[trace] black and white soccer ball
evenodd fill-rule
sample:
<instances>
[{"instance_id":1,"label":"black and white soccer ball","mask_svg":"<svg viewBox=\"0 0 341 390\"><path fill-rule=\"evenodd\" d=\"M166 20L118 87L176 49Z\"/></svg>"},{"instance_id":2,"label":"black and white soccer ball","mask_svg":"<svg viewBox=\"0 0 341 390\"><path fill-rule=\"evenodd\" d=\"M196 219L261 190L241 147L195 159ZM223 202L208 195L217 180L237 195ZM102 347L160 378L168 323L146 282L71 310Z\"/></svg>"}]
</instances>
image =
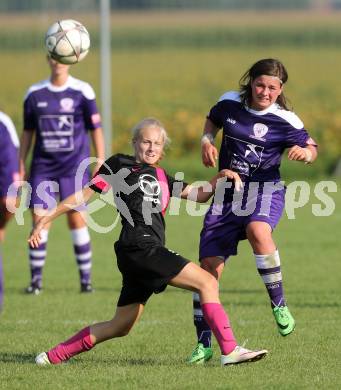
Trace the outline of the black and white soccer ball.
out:
<instances>
[{"instance_id":1,"label":"black and white soccer ball","mask_svg":"<svg viewBox=\"0 0 341 390\"><path fill-rule=\"evenodd\" d=\"M58 62L64 64L74 64L83 60L89 51L90 47L90 37L86 28L80 22L70 19L58 21L52 24L47 31L45 38L45 44L48 52L51 57Z\"/></svg>"}]
</instances>

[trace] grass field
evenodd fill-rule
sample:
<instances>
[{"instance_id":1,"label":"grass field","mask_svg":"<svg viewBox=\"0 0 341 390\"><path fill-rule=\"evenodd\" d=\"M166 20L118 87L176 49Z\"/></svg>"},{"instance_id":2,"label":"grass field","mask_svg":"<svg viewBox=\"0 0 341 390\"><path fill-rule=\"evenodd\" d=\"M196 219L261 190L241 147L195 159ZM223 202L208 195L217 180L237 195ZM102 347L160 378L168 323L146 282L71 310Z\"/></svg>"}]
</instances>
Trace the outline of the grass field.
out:
<instances>
[{"instance_id":1,"label":"grass field","mask_svg":"<svg viewBox=\"0 0 341 390\"><path fill-rule=\"evenodd\" d=\"M249 247L243 242L237 257L233 258L221 281L221 300L229 312L239 343L246 341L249 347L267 347L270 353L266 360L253 364L220 369L218 346L214 345L215 357L206 367L188 367L184 361L195 343L191 311L191 293L170 288L163 294L152 297L140 322L128 337L99 345L92 351L74 358L69 364L41 369L33 364L35 354L66 338L81 327L93 322L109 319L113 313L120 286L120 277L113 254L113 242L117 235L117 230L105 235L92 232L94 258L93 281L96 291L93 295L80 295L78 291L78 278L71 248L71 240L65 228L65 218L56 221L50 236L47 263L44 276L45 290L40 296L25 296L22 291L28 282L28 269L25 239L29 232L29 216L26 212L26 225L18 226L13 220L8 230L7 240L3 246L6 289L4 310L0 318L0 389L73 389L142 389L248 389L339 389L341 385L339 365L341 354L339 338L341 312L340 301L340 249L337 236L340 224L341 193L330 194L337 206L331 217L316 217L312 215L312 204L320 202L313 195L308 205L296 212L296 220L289 220L285 215L274 235L281 252L286 295L298 325L293 335L283 339L277 333L262 283L257 275ZM181 216L167 216L168 247L175 249L190 259L196 260L199 234L202 218L188 216L183 202ZM107 207L95 217L98 222L110 225L114 216Z\"/></svg>"},{"instance_id":2,"label":"grass field","mask_svg":"<svg viewBox=\"0 0 341 390\"><path fill-rule=\"evenodd\" d=\"M141 320L129 337L105 343L61 366L40 369L33 364L35 355L67 337L87 324L111 318L121 284L112 248L119 230L106 234L92 233L94 260L93 281L96 292L91 295L80 295L76 267L64 217L56 221L50 234L43 295L33 297L22 294L29 280L26 240L30 229L30 218L26 211L24 225L10 224L3 250L6 289L4 310L0 317L0 389L189 389L341 389L339 332L341 327L340 248L341 198L339 181L337 193L330 194L337 206L330 217L314 217L312 205L321 203L312 190L309 204L297 211L295 221L284 216L274 235L281 253L286 294L297 324L294 334L283 340L277 333L263 285L256 271L251 251L245 242L240 245L238 257L232 259L221 281L221 300L229 312L239 343L247 341L247 348L269 348L270 356L258 363L220 369L218 348L215 343L215 357L206 367L190 367L184 362L195 344L190 293L171 288L151 299ZM130 13L112 15L112 74L113 152L129 150L130 128L143 117L155 116L164 122L173 141L164 164L172 173L185 170L185 180L207 179L212 172L200 166L199 141L205 116L208 110L225 91L238 88L238 81L243 72L259 58L276 57L284 62L289 72L289 80L285 90L295 110L320 145L320 159L312 166L284 161L283 176L287 182L304 179L325 180L341 153L341 90L338 86L341 63L339 43L341 13L322 15L302 13L205 13ZM48 76L42 43L42 31L60 15L0 15L1 77L0 109L11 115L20 135L22 127L22 101L28 86ZM181 216L167 216L168 246L196 262L202 217L189 217L182 202ZM94 44L87 60L72 68L72 74L91 83L99 96L99 54L96 45L98 22L96 17L79 15L91 32ZM106 207L95 216L98 222L109 225L117 215Z\"/></svg>"},{"instance_id":3,"label":"grass field","mask_svg":"<svg viewBox=\"0 0 341 390\"><path fill-rule=\"evenodd\" d=\"M205 116L208 110L225 91L238 88L238 80L247 68L260 58L273 57L281 59L289 70L289 80L284 89L293 108L319 143L321 152L320 161L313 171L325 174L341 156L341 114L339 108L341 89L337 88L341 61L338 36L341 17L341 12L321 16L313 13L268 13L260 15L253 13L220 13L190 12L136 13L113 13L112 20L112 84L113 152L129 149L129 129L144 116L156 116L164 122L174 142L169 156L178 159L189 154L196 154ZM0 16L0 29L2 92L0 96L0 108L12 117L20 134L22 126L22 101L27 88L33 83L49 76L44 54L43 43L44 29L58 16L41 14L36 19L24 14L21 18L11 15ZM76 77L89 81L96 91L100 106L99 59L98 49L95 41L89 55L83 62L73 67L71 73ZM79 15L94 37L98 32L98 20L94 17ZM34 32L33 40L18 48L14 44L16 39L22 42ZM317 30L322 33L317 37Z\"/></svg>"}]
</instances>

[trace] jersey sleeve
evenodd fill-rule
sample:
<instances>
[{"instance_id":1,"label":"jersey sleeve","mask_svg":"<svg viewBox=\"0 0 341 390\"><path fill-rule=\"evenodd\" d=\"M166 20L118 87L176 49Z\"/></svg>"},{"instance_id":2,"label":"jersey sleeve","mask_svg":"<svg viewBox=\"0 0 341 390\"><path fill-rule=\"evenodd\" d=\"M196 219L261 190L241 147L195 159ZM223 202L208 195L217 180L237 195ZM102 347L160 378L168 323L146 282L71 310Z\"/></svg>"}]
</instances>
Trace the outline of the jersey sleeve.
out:
<instances>
[{"instance_id":1,"label":"jersey sleeve","mask_svg":"<svg viewBox=\"0 0 341 390\"><path fill-rule=\"evenodd\" d=\"M32 97L31 95L28 95L24 102L24 113L23 111L24 119L23 117L24 130L30 130L32 131L37 128L36 121L36 117L33 104Z\"/></svg>"},{"instance_id":2,"label":"jersey sleeve","mask_svg":"<svg viewBox=\"0 0 341 390\"><path fill-rule=\"evenodd\" d=\"M207 116L207 119L211 120L216 127L220 129L221 128L223 127L223 112L222 107L223 103L221 102L219 102L211 108Z\"/></svg>"},{"instance_id":3,"label":"jersey sleeve","mask_svg":"<svg viewBox=\"0 0 341 390\"><path fill-rule=\"evenodd\" d=\"M311 138L309 134L305 128L298 129L291 126L290 126L287 132L286 139L286 148L289 148L293 146L297 145L303 148L307 146L308 145L312 145L316 147L317 147L317 143Z\"/></svg>"},{"instance_id":4,"label":"jersey sleeve","mask_svg":"<svg viewBox=\"0 0 341 390\"><path fill-rule=\"evenodd\" d=\"M88 83L86 88L91 89L92 93L91 94L89 93L83 94L83 100L84 118L86 126L87 129L92 130L99 128L102 126L101 122L101 118L97 105L95 97L95 94L92 88Z\"/></svg>"},{"instance_id":5,"label":"jersey sleeve","mask_svg":"<svg viewBox=\"0 0 341 390\"><path fill-rule=\"evenodd\" d=\"M118 157L115 155L105 161L91 181L89 187L93 189L96 192L100 193L104 193L108 192L111 187L112 187L110 177L118 172L120 168L120 163Z\"/></svg>"},{"instance_id":6,"label":"jersey sleeve","mask_svg":"<svg viewBox=\"0 0 341 390\"><path fill-rule=\"evenodd\" d=\"M15 131L14 124L12 129L8 124L12 124L11 119L7 118L8 120L7 127L6 124L0 121L0 148L2 152L0 154L0 183L10 183L16 181L17 179L19 169L18 156L18 145L17 140L12 138L17 135L9 133Z\"/></svg>"}]
</instances>

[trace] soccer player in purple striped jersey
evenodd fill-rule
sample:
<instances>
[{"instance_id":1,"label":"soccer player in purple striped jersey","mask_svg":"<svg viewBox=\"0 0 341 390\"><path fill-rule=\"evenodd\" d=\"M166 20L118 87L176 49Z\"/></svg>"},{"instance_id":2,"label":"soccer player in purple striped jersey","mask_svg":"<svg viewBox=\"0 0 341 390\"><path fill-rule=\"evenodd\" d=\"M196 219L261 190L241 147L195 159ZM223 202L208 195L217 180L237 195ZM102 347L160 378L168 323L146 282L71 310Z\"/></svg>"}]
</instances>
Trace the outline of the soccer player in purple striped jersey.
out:
<instances>
[{"instance_id":1,"label":"soccer player in purple striped jersey","mask_svg":"<svg viewBox=\"0 0 341 390\"><path fill-rule=\"evenodd\" d=\"M284 337L294 331L295 321L287 306L283 290L279 253L271 233L279 221L284 208L285 188L280 182L280 173L279 169L283 153L288 148L288 159L309 164L317 158L317 146L308 133L299 117L288 109L284 92L284 85L289 77L283 64L275 59L262 59L255 63L240 79L240 92L233 91L225 93L211 109L207 117L202 138L202 162L207 167L215 167L218 154L214 141L217 132L222 129L222 141L219 154L219 169L229 169L237 174L244 185L243 193L239 200L239 208L236 200L233 185L225 191L222 199L213 201L205 217L201 233L199 258L202 266L219 280L227 260L231 256L236 254L239 240L248 239L253 251L257 269L266 287L279 333ZM212 358L211 339L211 331L204 318L198 297L195 293L193 298L194 322L197 332L198 343L189 359L189 363L202 363Z\"/></svg>"},{"instance_id":2,"label":"soccer player in purple striped jersey","mask_svg":"<svg viewBox=\"0 0 341 390\"><path fill-rule=\"evenodd\" d=\"M8 115L0 111L0 148L1 152L0 157L0 245L4 241L5 235L5 227L13 214L9 211L7 205L11 204L10 209L14 209L18 184L19 174L18 157L19 141L14 124ZM2 254L0 251L0 312L2 308L3 298L3 277Z\"/></svg>"},{"instance_id":3,"label":"soccer player in purple striped jersey","mask_svg":"<svg viewBox=\"0 0 341 390\"><path fill-rule=\"evenodd\" d=\"M267 354L266 350L252 351L237 345L228 317L219 300L218 293L218 284L215 278L196 264L189 261L177 253L165 248L165 226L164 215L171 195L206 203L222 180L235 179L235 174L229 170L221 170L206 186L196 187L177 181L166 173L158 164L163 155L164 146L168 143L168 136L162 124L154 118L146 118L137 124L133 130L132 144L134 149L134 156L118 154L109 158L98 171L98 175L93 179L90 185L60 203L57 208L38 222L31 234L29 241L33 247L38 247L41 239L41 232L45 225L72 207L77 207L84 198L87 202L95 192L102 193L112 190L115 202L121 216L122 228L119 238L115 245L118 267L122 275L123 282L115 314L111 320L90 325L48 351L40 353L36 358L36 363L42 366L61 363L82 352L90 350L97 344L110 339L127 335L141 316L148 300L155 293L160 293L165 290L168 284L180 288L195 291L199 294L204 316L212 329L222 352L221 361L222 366L260 360Z\"/></svg>"},{"instance_id":4,"label":"soccer player in purple striped jersey","mask_svg":"<svg viewBox=\"0 0 341 390\"><path fill-rule=\"evenodd\" d=\"M25 162L34 137L35 141L29 177L29 182L32 188L30 203L34 225L48 209L55 207L55 198L58 194L61 200L78 190L77 186L81 188L90 178L90 173L87 169L82 177L76 179L76 173L80 163L90 156L90 134L98 162L94 170L96 171L104 160L104 139L101 124L101 119L97 107L93 88L87 83L72 77L69 73L70 66L58 63L52 59L47 58L51 71L50 78L33 85L29 88L24 101L24 129L21 140L20 153L20 174L23 179L25 175ZM92 257L89 234L84 217L85 209L83 205L83 209L71 210L67 213L68 225L71 231L74 250L80 277L81 292L92 292L91 275ZM29 248L29 255L31 274L30 286L25 290L28 293L39 294L42 289L42 271L45 263L48 234L50 226L48 224L42 232L42 239L39 248Z\"/></svg>"}]
</instances>

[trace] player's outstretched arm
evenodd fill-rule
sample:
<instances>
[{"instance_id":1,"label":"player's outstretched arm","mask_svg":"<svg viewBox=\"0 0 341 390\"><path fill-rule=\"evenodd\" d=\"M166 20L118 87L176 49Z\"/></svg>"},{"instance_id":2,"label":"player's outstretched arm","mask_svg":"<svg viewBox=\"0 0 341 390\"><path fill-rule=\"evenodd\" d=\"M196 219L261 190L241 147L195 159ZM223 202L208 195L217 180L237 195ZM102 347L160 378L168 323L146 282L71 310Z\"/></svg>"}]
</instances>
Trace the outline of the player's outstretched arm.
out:
<instances>
[{"instance_id":1,"label":"player's outstretched arm","mask_svg":"<svg viewBox=\"0 0 341 390\"><path fill-rule=\"evenodd\" d=\"M240 191L243 187L243 183L238 173L228 169L223 169L208 182L204 185L199 187L195 186L189 185L183 190L181 194L181 198L186 199L192 200L200 203L204 203L209 200L214 193L216 189L220 182L224 182L228 179L232 180L234 183L236 191Z\"/></svg>"},{"instance_id":2,"label":"player's outstretched arm","mask_svg":"<svg viewBox=\"0 0 341 390\"><path fill-rule=\"evenodd\" d=\"M105 160L105 149L104 136L102 128L97 128L90 133L91 135L92 141L95 151L97 162L95 167L94 168L93 172L93 176L95 175Z\"/></svg>"},{"instance_id":3,"label":"player's outstretched arm","mask_svg":"<svg viewBox=\"0 0 341 390\"><path fill-rule=\"evenodd\" d=\"M41 238L40 233L44 226L49 223L55 219L59 216L71 210L76 208L81 205L88 202L95 192L89 187L87 187L71 195L65 199L53 210L46 215L42 217L34 227L32 231L28 240L29 243L32 248L36 248L39 246Z\"/></svg>"},{"instance_id":4,"label":"player's outstretched arm","mask_svg":"<svg viewBox=\"0 0 341 390\"><path fill-rule=\"evenodd\" d=\"M207 119L205 123L204 128L203 135L201 139L202 159L203 164L207 167L216 167L216 161L218 157L218 153L217 149L214 145L214 139L216 135L219 130L210 119Z\"/></svg>"}]
</instances>

